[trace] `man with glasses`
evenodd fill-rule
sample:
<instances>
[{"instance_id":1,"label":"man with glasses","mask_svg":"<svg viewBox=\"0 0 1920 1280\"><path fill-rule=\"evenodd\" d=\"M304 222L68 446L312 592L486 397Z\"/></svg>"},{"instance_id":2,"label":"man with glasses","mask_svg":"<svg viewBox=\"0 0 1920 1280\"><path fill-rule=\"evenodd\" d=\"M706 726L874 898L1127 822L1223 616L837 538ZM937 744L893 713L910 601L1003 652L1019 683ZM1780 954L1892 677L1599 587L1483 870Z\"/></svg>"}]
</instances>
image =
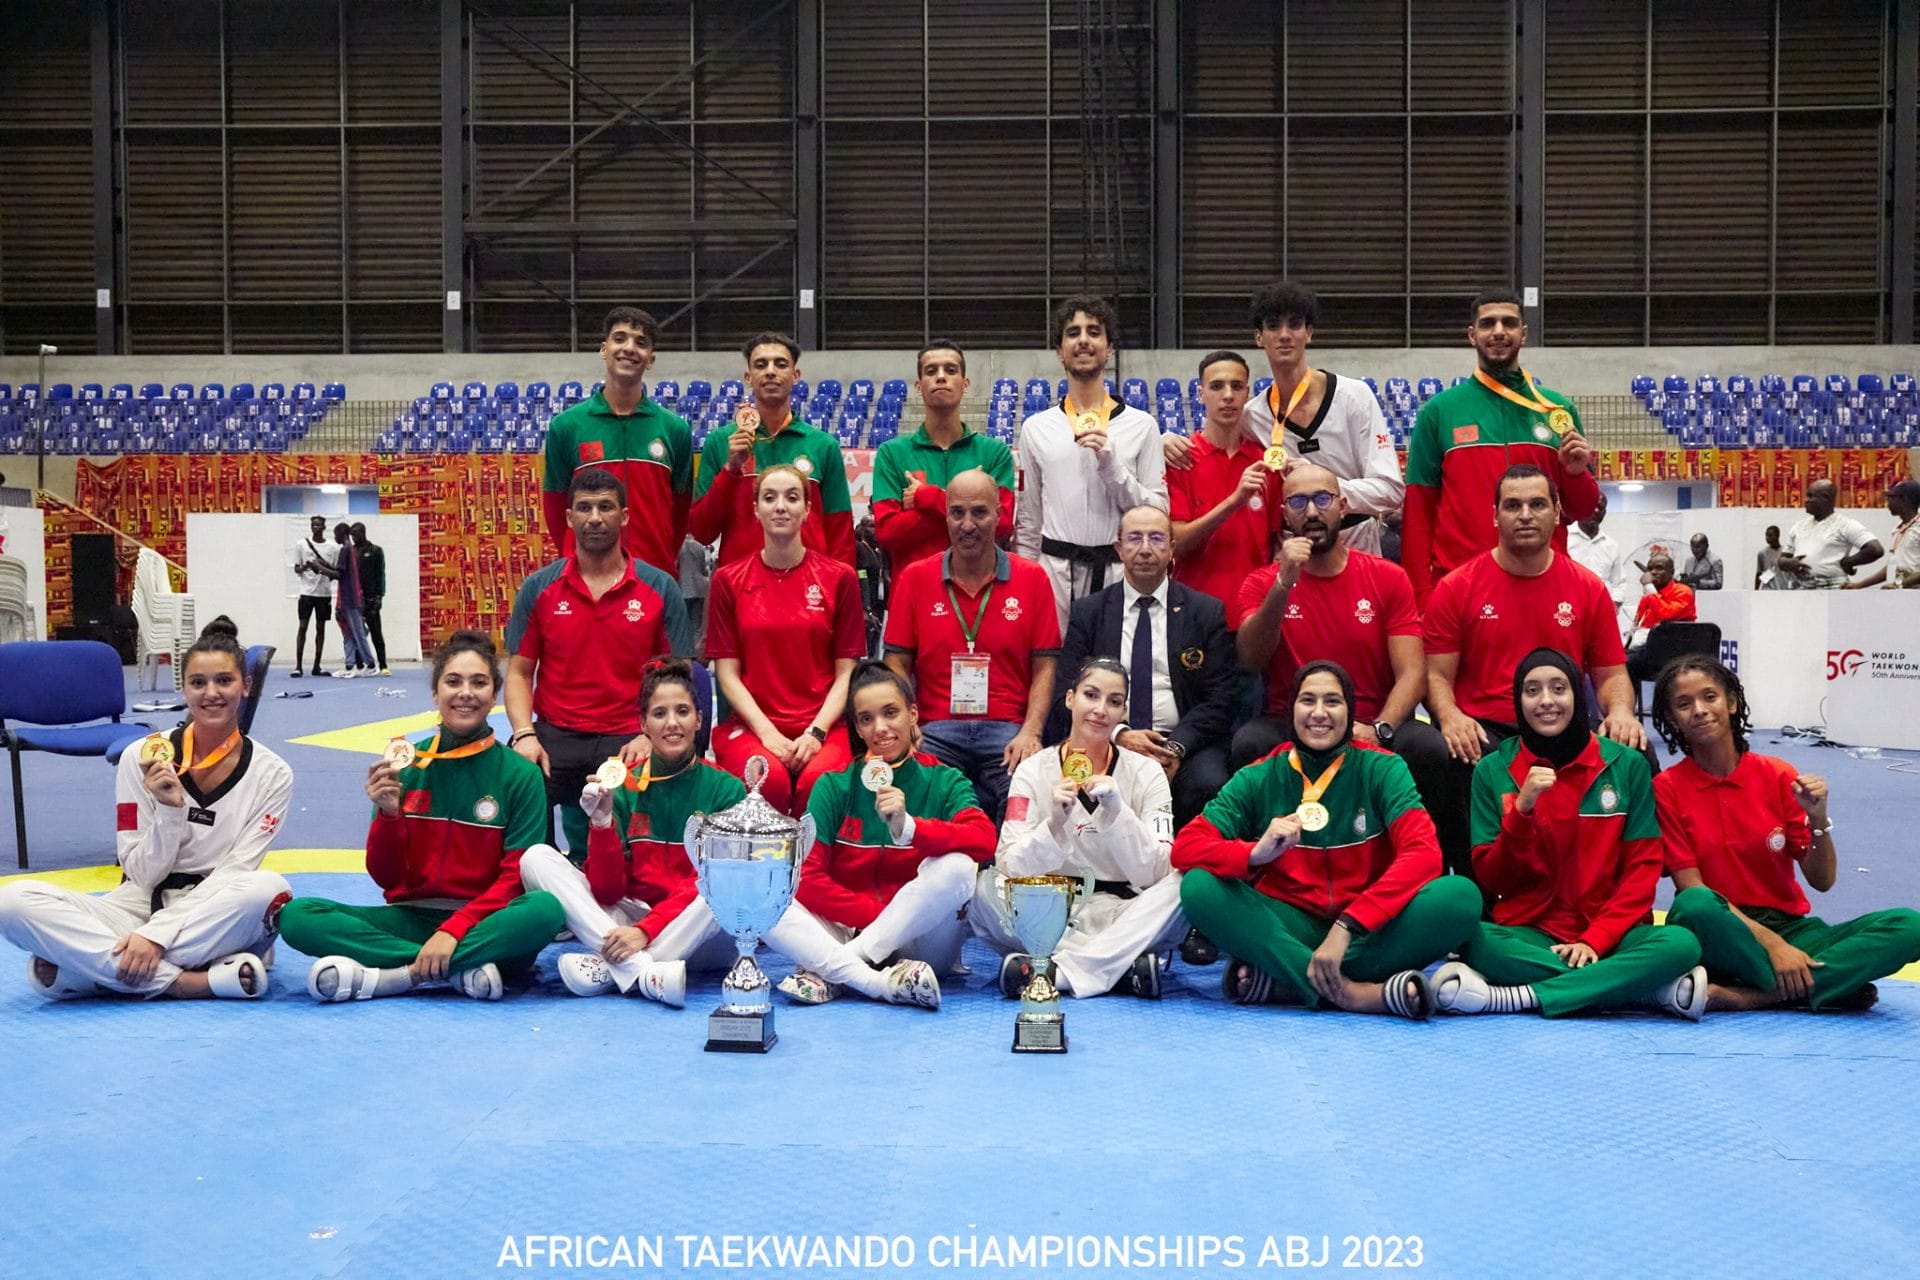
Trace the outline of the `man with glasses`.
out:
<instances>
[{"instance_id":1,"label":"man with glasses","mask_svg":"<svg viewBox=\"0 0 1920 1280\"><path fill-rule=\"evenodd\" d=\"M1238 698L1238 684L1223 603L1169 578L1174 559L1172 522L1166 510L1143 504L1124 512L1115 546L1123 573L1122 580L1073 603L1059 669L1073 672L1090 656L1116 657L1129 668L1127 720L1113 730L1116 745L1154 759L1168 775L1177 825L1193 818L1228 778L1226 747Z\"/></svg>"},{"instance_id":2,"label":"man with glasses","mask_svg":"<svg viewBox=\"0 0 1920 1280\"><path fill-rule=\"evenodd\" d=\"M1449 803L1459 811L1460 797L1447 795L1447 749L1436 729L1413 716L1427 690L1420 624L1407 574L1395 563L1344 544L1339 537L1347 509L1338 478L1329 468L1305 463L1291 467L1283 487L1286 537L1275 560L1245 579L1235 604L1240 665L1266 674L1266 712L1235 734L1229 761L1235 770L1270 753L1292 735L1293 674L1306 662L1331 659L1352 676L1355 704L1350 710L1354 739L1392 750L1406 761L1427 808L1437 816ZM1457 835L1465 841L1464 811L1460 809Z\"/></svg>"}]
</instances>

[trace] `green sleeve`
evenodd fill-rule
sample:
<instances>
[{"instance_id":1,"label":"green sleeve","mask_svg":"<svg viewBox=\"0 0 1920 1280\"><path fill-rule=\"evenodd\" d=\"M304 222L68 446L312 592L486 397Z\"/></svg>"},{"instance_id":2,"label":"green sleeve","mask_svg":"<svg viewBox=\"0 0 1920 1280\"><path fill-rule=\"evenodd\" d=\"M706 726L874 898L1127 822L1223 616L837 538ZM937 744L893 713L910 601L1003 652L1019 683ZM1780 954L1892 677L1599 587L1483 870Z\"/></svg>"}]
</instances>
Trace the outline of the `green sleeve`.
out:
<instances>
[{"instance_id":1,"label":"green sleeve","mask_svg":"<svg viewBox=\"0 0 1920 1280\"><path fill-rule=\"evenodd\" d=\"M871 498L876 503L883 500L901 501L903 493L903 471L898 461L900 451L895 446L901 441L897 438L883 443L875 453L871 481Z\"/></svg>"},{"instance_id":2,"label":"green sleeve","mask_svg":"<svg viewBox=\"0 0 1920 1280\"><path fill-rule=\"evenodd\" d=\"M543 492L565 493L568 489L573 469L572 459L575 455L570 414L563 413L554 417L549 423L544 446L544 473L542 483Z\"/></svg>"},{"instance_id":3,"label":"green sleeve","mask_svg":"<svg viewBox=\"0 0 1920 1280\"><path fill-rule=\"evenodd\" d=\"M682 657L693 656L693 636L683 596L679 588L677 579L655 566L635 558L629 561L636 580L647 585L659 595L663 603L663 622L668 638L671 654Z\"/></svg>"},{"instance_id":4,"label":"green sleeve","mask_svg":"<svg viewBox=\"0 0 1920 1280\"><path fill-rule=\"evenodd\" d=\"M1609 747L1615 748L1609 766L1617 781L1626 809L1625 839L1659 838L1661 834L1652 786L1652 774L1641 753L1603 738L1603 752Z\"/></svg>"},{"instance_id":5,"label":"green sleeve","mask_svg":"<svg viewBox=\"0 0 1920 1280\"><path fill-rule=\"evenodd\" d=\"M816 468L825 474L820 475L823 514L851 513L851 503L845 461L838 442L826 436Z\"/></svg>"},{"instance_id":6,"label":"green sleeve","mask_svg":"<svg viewBox=\"0 0 1920 1280\"><path fill-rule=\"evenodd\" d=\"M1404 760L1394 754L1378 752L1359 752L1369 766L1368 778L1371 785L1373 802L1385 824L1390 826L1408 811L1425 807Z\"/></svg>"},{"instance_id":7,"label":"green sleeve","mask_svg":"<svg viewBox=\"0 0 1920 1280\"><path fill-rule=\"evenodd\" d=\"M1267 802L1265 780L1271 772L1271 762L1262 762L1239 769L1204 807L1202 814L1224 838L1239 840L1259 840L1275 814L1265 812L1270 806Z\"/></svg>"},{"instance_id":8,"label":"green sleeve","mask_svg":"<svg viewBox=\"0 0 1920 1280\"><path fill-rule=\"evenodd\" d=\"M696 500L704 497L711 488L715 477L725 464L727 455L727 441L732 429L723 430L718 427L708 433L700 454L698 466L694 469L693 496Z\"/></svg>"},{"instance_id":9,"label":"green sleeve","mask_svg":"<svg viewBox=\"0 0 1920 1280\"><path fill-rule=\"evenodd\" d=\"M991 452L991 459L986 469L988 473L1002 489L1011 490L1015 488L1017 478L1012 455L1010 448L1002 441L995 440L991 443L996 446Z\"/></svg>"},{"instance_id":10,"label":"green sleeve","mask_svg":"<svg viewBox=\"0 0 1920 1280\"><path fill-rule=\"evenodd\" d=\"M1503 796L1515 791L1511 776L1512 749L1502 748L1483 756L1474 769L1471 794L1470 823L1470 843L1475 847L1492 844L1498 836L1504 812Z\"/></svg>"},{"instance_id":11,"label":"green sleeve","mask_svg":"<svg viewBox=\"0 0 1920 1280\"><path fill-rule=\"evenodd\" d=\"M938 802L940 807L939 812L925 815L940 820L950 820L963 809L979 807L979 802L971 782L957 769L943 765L939 767L939 779L944 785L944 794ZM930 788L929 799L934 797Z\"/></svg>"},{"instance_id":12,"label":"green sleeve","mask_svg":"<svg viewBox=\"0 0 1920 1280\"><path fill-rule=\"evenodd\" d=\"M504 780L509 816L503 847L510 850L524 850L546 841L549 806L543 775L538 767L508 748L498 747L510 763Z\"/></svg>"},{"instance_id":13,"label":"green sleeve","mask_svg":"<svg viewBox=\"0 0 1920 1280\"><path fill-rule=\"evenodd\" d=\"M673 442L671 449L672 469L671 488L675 494L690 494L692 490L693 474L693 450L690 424L683 418L669 412L668 416Z\"/></svg>"},{"instance_id":14,"label":"green sleeve","mask_svg":"<svg viewBox=\"0 0 1920 1280\"><path fill-rule=\"evenodd\" d=\"M816 840L821 843L832 843L848 810L847 801L849 774L845 769L820 776L811 794L806 812L813 817L816 829Z\"/></svg>"},{"instance_id":15,"label":"green sleeve","mask_svg":"<svg viewBox=\"0 0 1920 1280\"><path fill-rule=\"evenodd\" d=\"M1441 425L1434 401L1428 401L1418 412L1408 444L1405 477L1406 483L1438 488L1441 481L1441 456L1445 450L1440 439Z\"/></svg>"},{"instance_id":16,"label":"green sleeve","mask_svg":"<svg viewBox=\"0 0 1920 1280\"><path fill-rule=\"evenodd\" d=\"M529 575L517 592L504 636L506 650L509 655L517 654L532 619L534 607L539 595L553 580L563 566L564 561L556 561Z\"/></svg>"}]
</instances>

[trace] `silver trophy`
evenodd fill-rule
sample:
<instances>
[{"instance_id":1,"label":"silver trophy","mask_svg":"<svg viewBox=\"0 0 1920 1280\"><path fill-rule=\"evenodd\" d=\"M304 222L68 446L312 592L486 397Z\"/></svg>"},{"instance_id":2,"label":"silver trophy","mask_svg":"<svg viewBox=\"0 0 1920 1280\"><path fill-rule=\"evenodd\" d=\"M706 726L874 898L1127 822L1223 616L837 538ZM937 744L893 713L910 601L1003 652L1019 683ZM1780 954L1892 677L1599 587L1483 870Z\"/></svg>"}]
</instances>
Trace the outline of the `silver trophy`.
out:
<instances>
[{"instance_id":1,"label":"silver trophy","mask_svg":"<svg viewBox=\"0 0 1920 1280\"><path fill-rule=\"evenodd\" d=\"M1068 1048L1058 991L1048 977L1051 956L1067 930L1076 889L1089 896L1093 890L1093 879L1062 875L1004 877L999 884L1010 911L1012 930L1025 952L1033 958L1034 976L1023 990L1012 1048L1015 1053L1066 1053Z\"/></svg>"},{"instance_id":2,"label":"silver trophy","mask_svg":"<svg viewBox=\"0 0 1920 1280\"><path fill-rule=\"evenodd\" d=\"M685 828L684 845L696 868L699 892L722 929L733 937L740 955L722 983L722 1004L709 1017L707 1051L766 1052L776 1041L770 982L753 957L759 939L779 920L792 898L802 866L816 839L811 814L796 821L775 810L759 793L770 767L766 757L754 756L744 771L749 794L737 805L717 813L691 816Z\"/></svg>"}]
</instances>

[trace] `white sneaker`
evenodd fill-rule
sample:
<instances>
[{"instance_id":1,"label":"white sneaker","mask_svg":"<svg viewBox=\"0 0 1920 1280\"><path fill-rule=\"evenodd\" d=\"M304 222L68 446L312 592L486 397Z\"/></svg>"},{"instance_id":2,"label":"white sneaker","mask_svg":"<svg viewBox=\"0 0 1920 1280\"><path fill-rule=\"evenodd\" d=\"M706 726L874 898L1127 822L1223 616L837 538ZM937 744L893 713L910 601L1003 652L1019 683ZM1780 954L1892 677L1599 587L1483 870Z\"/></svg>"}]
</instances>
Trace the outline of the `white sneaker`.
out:
<instances>
[{"instance_id":1,"label":"white sneaker","mask_svg":"<svg viewBox=\"0 0 1920 1280\"><path fill-rule=\"evenodd\" d=\"M1708 1002L1709 980L1705 966L1697 966L1663 987L1656 993L1655 1004L1664 1011L1697 1022L1703 1017Z\"/></svg>"},{"instance_id":2,"label":"white sneaker","mask_svg":"<svg viewBox=\"0 0 1920 1280\"><path fill-rule=\"evenodd\" d=\"M831 1001L835 994L833 986L824 979L810 972L800 970L782 979L776 986L779 991L797 1003L804 1005L821 1005Z\"/></svg>"},{"instance_id":3,"label":"white sneaker","mask_svg":"<svg viewBox=\"0 0 1920 1280\"><path fill-rule=\"evenodd\" d=\"M1457 1014L1475 1014L1487 1012L1491 1001L1490 986L1481 974L1463 962L1453 960L1436 970L1430 982L1436 1006L1441 1012Z\"/></svg>"},{"instance_id":4,"label":"white sneaker","mask_svg":"<svg viewBox=\"0 0 1920 1280\"><path fill-rule=\"evenodd\" d=\"M614 990L616 983L604 959L597 954L589 952L575 952L562 955L557 962L558 972L566 988L574 995L584 997L601 995Z\"/></svg>"},{"instance_id":5,"label":"white sneaker","mask_svg":"<svg viewBox=\"0 0 1920 1280\"><path fill-rule=\"evenodd\" d=\"M680 961L664 962L655 961L649 965L633 989L644 997L675 1008L683 1007L685 1002L685 963Z\"/></svg>"},{"instance_id":6,"label":"white sneaker","mask_svg":"<svg viewBox=\"0 0 1920 1280\"><path fill-rule=\"evenodd\" d=\"M379 971L344 956L336 955L317 959L308 973L307 990L313 999L323 1002L340 1002L371 999L377 995Z\"/></svg>"},{"instance_id":7,"label":"white sneaker","mask_svg":"<svg viewBox=\"0 0 1920 1280\"><path fill-rule=\"evenodd\" d=\"M889 967L885 972L886 983L885 998L889 1003L915 1005L932 1010L940 1009L941 991L938 979L930 966L921 960L902 960Z\"/></svg>"},{"instance_id":8,"label":"white sneaker","mask_svg":"<svg viewBox=\"0 0 1920 1280\"><path fill-rule=\"evenodd\" d=\"M453 976L453 985L469 998L482 1001L498 1001L504 994L504 983L497 965L490 963L468 970Z\"/></svg>"}]
</instances>

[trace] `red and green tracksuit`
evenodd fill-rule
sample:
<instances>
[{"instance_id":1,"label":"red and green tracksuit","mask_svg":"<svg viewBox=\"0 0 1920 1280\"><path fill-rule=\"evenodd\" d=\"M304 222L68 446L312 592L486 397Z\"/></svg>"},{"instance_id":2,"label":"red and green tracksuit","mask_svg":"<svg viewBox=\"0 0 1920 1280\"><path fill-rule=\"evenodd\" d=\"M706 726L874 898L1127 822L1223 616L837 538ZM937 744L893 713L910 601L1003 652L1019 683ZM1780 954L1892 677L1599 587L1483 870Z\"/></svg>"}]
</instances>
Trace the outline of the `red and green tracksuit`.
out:
<instances>
[{"instance_id":1,"label":"red and green tracksuit","mask_svg":"<svg viewBox=\"0 0 1920 1280\"><path fill-rule=\"evenodd\" d=\"M1305 779L1289 762L1290 744L1237 772L1173 842L1172 865L1182 872L1181 901L1189 922L1234 955L1291 986L1309 1008L1321 999L1306 976L1311 955L1337 920L1354 936L1341 970L1354 981L1380 981L1401 970L1422 968L1452 951L1473 930L1482 906L1473 884L1459 877L1438 878L1442 865L1434 827L1402 759L1368 744L1351 743L1339 752L1340 769L1318 800L1329 812L1330 822L1319 831L1302 831L1299 844L1263 867L1251 867L1248 857L1274 818L1295 812L1302 803ZM1309 776L1319 779L1336 757L1303 751L1300 764Z\"/></svg>"},{"instance_id":2,"label":"red and green tracksuit","mask_svg":"<svg viewBox=\"0 0 1920 1280\"><path fill-rule=\"evenodd\" d=\"M1687 931L1649 923L1664 851L1648 766L1638 751L1593 735L1579 757L1556 770L1557 782L1538 797L1530 814L1518 810L1519 788L1533 766L1546 763L1511 737L1481 759L1474 772L1470 819L1474 873L1490 905L1493 923L1482 923L1466 943L1461 957L1495 985L1533 985L1542 1013L1551 1018L1587 1008L1642 1003L1699 962L1699 945ZM1574 942L1587 944L1599 959L1573 970L1549 947Z\"/></svg>"},{"instance_id":3,"label":"red and green tracksuit","mask_svg":"<svg viewBox=\"0 0 1920 1280\"><path fill-rule=\"evenodd\" d=\"M547 427L542 503L549 538L561 558L571 556L573 539L566 520L569 481L576 470L594 466L611 472L626 488L629 519L622 538L626 553L677 577L678 555L687 530L694 461L689 423L644 395L632 414L618 415L610 408L602 391L596 391L590 398L554 416Z\"/></svg>"},{"instance_id":4,"label":"red and green tracksuit","mask_svg":"<svg viewBox=\"0 0 1920 1280\"><path fill-rule=\"evenodd\" d=\"M419 762L400 772L400 815L391 817L376 808L368 836L366 862L369 875L385 890L386 907L355 906L318 898L296 898L281 912L281 932L290 945L312 956L344 955L370 967L395 968L409 965L434 932L446 932L458 941L449 966L455 973L493 962L508 968L525 967L565 926L564 912L551 893L523 894L518 862L526 849L546 838L546 791L539 767L496 743L472 757ZM464 740L443 735L438 750L449 751L493 733L485 727Z\"/></svg>"},{"instance_id":5,"label":"red and green tracksuit","mask_svg":"<svg viewBox=\"0 0 1920 1280\"><path fill-rule=\"evenodd\" d=\"M914 830L908 846L894 845L888 823L878 814L874 795L859 779L866 758L857 758L847 768L822 776L809 798L807 809L816 824L817 841L807 860L795 895L802 905L821 919L857 930L870 926L904 886L914 879L924 860L960 852L983 865L992 864L998 840L998 830L980 807L965 775L922 752L894 765L893 785L902 790Z\"/></svg>"},{"instance_id":6,"label":"red and green tracksuit","mask_svg":"<svg viewBox=\"0 0 1920 1280\"><path fill-rule=\"evenodd\" d=\"M1547 425L1547 415L1502 398L1472 378L1429 399L1419 410L1408 446L1401 560L1423 609L1435 579L1496 545L1497 534L1492 516L1498 479L1512 463L1534 463L1552 478L1561 500L1563 522L1553 537L1555 550L1566 553L1566 526L1593 513L1600 493L1591 470L1571 476L1561 467L1557 438ZM1578 431L1579 413L1569 398L1542 387L1539 397L1572 413ZM1532 395L1518 368L1500 381L1523 397Z\"/></svg>"},{"instance_id":7,"label":"red and green tracksuit","mask_svg":"<svg viewBox=\"0 0 1920 1280\"><path fill-rule=\"evenodd\" d=\"M994 537L1003 544L1013 535L1016 475L1009 445L964 427L962 436L946 449L931 440L924 425L910 436L897 437L881 444L874 455L871 494L876 539L890 555L893 575L920 559L947 551L950 544L946 516L946 487L954 476L969 470L981 470L997 482L999 507ZM910 508L903 504L907 476L916 476L921 483Z\"/></svg>"},{"instance_id":8,"label":"red and green tracksuit","mask_svg":"<svg viewBox=\"0 0 1920 1280\"><path fill-rule=\"evenodd\" d=\"M635 925L646 935L649 944L698 896L697 871L683 842L688 819L698 814L709 814L733 807L746 797L746 789L739 779L696 756L678 774L651 781L644 791L622 788L614 794L612 825L588 828L585 874L595 901L607 908L627 897L647 903L651 910Z\"/></svg>"},{"instance_id":9,"label":"red and green tracksuit","mask_svg":"<svg viewBox=\"0 0 1920 1280\"><path fill-rule=\"evenodd\" d=\"M851 505L844 459L836 439L796 417L775 435L758 434L754 445L752 475L727 468L733 426L725 423L709 432L697 463L689 525L695 540L711 544L718 538L717 568L754 554L763 546L763 532L754 513L754 477L777 464L794 464L807 479L808 514L802 529L802 544L857 570Z\"/></svg>"}]
</instances>

